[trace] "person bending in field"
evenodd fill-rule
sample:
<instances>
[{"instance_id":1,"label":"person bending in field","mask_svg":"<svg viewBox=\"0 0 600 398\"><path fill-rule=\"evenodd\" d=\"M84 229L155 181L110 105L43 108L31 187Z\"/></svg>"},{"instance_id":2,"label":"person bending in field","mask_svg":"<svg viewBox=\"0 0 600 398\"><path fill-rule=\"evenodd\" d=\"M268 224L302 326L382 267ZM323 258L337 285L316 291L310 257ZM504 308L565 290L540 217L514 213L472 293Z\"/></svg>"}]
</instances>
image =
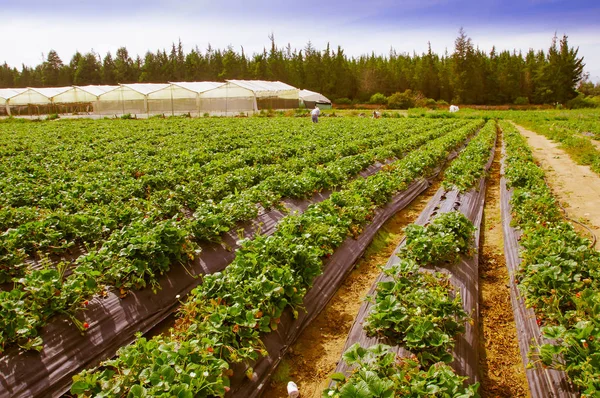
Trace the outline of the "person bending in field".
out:
<instances>
[{"instance_id":1,"label":"person bending in field","mask_svg":"<svg viewBox=\"0 0 600 398\"><path fill-rule=\"evenodd\" d=\"M315 107L311 112L312 120L313 123L318 123L318 118L320 114L320 110L316 104Z\"/></svg>"}]
</instances>

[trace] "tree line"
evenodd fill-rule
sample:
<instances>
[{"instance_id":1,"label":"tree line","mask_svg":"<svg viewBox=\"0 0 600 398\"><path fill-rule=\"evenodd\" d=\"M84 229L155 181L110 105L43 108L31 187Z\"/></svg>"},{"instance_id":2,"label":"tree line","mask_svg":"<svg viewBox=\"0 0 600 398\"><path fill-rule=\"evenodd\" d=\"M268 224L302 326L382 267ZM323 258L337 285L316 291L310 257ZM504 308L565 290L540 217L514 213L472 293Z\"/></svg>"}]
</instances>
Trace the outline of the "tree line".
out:
<instances>
[{"instance_id":1,"label":"tree line","mask_svg":"<svg viewBox=\"0 0 600 398\"><path fill-rule=\"evenodd\" d=\"M209 46L204 52L197 47L186 53L181 42L173 44L169 52L164 49L146 53L144 57L132 57L125 47L118 48L114 57L109 51L104 57L92 51L84 54L76 52L68 63L64 63L55 50L50 50L44 62L34 67L22 65L21 70L6 64L0 65L0 87L39 87L146 82L159 83L174 81L222 81L229 79L279 80L294 86L319 92L333 100L341 99L366 102L376 93L386 95L411 90L431 99L463 104L488 104L531 103L536 104L563 103L577 96L576 87L583 78L583 57L578 57L578 48L569 47L567 35L560 38L554 36L548 49L531 49L525 53L514 51L484 51L477 48L461 27L452 53L436 54L430 48L423 54L399 53L392 49L388 55L367 54L356 57L347 56L341 47L318 50L310 42L302 49L292 49L290 45L280 47L276 45L274 37L270 36L270 49L249 55L230 46L224 49L215 49Z\"/></svg>"}]
</instances>

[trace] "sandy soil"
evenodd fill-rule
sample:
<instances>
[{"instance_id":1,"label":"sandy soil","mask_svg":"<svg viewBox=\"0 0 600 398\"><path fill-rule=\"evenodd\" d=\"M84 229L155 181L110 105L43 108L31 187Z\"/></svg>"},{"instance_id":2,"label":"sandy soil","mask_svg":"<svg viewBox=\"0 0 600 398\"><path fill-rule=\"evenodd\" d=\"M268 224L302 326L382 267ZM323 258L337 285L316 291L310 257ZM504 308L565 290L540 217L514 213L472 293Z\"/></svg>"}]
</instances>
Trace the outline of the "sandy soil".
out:
<instances>
[{"instance_id":1,"label":"sandy soil","mask_svg":"<svg viewBox=\"0 0 600 398\"><path fill-rule=\"evenodd\" d=\"M500 207L500 194L499 183L500 177L501 139L498 139L494 160L487 183L486 200L483 219L480 252L480 278L479 282L480 292L480 377L482 381L480 392L483 398L490 397L528 397L528 389L524 367L520 354L508 286L508 274L503 253L503 240Z\"/></svg>"},{"instance_id":2,"label":"sandy soil","mask_svg":"<svg viewBox=\"0 0 600 398\"><path fill-rule=\"evenodd\" d=\"M322 391L327 385L329 381L328 377L333 373L341 356L346 339L364 297L380 272L378 266L384 265L402 239L403 228L414 221L440 186L437 182L417 198L407 207L384 224L363 256L325 309L305 330L283 359L272 378L271 383L262 396L266 398L287 397L286 384L291 380L297 384L303 398L320 398Z\"/></svg>"},{"instance_id":3,"label":"sandy soil","mask_svg":"<svg viewBox=\"0 0 600 398\"><path fill-rule=\"evenodd\" d=\"M526 137L536 159L545 172L548 183L552 189L555 196L567 212L569 217L585 224L590 227L598 239L595 247L600 250L600 212L598 208L600 204L600 177L586 166L576 164L563 150L559 148L559 144L553 142L543 136L539 135L520 126L516 126L521 134ZM581 230L585 234L589 235L589 231Z\"/></svg>"}]
</instances>

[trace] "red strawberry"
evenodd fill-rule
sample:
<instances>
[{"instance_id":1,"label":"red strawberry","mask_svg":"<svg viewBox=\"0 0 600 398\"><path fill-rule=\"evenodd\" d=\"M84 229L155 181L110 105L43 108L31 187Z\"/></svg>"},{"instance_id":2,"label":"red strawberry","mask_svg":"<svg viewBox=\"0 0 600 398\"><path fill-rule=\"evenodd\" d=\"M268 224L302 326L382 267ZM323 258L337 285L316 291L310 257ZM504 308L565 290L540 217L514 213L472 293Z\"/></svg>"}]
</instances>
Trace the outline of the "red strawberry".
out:
<instances>
[{"instance_id":1,"label":"red strawberry","mask_svg":"<svg viewBox=\"0 0 600 398\"><path fill-rule=\"evenodd\" d=\"M536 319L536 322L538 326L541 326L542 322L540 319Z\"/></svg>"},{"instance_id":2,"label":"red strawberry","mask_svg":"<svg viewBox=\"0 0 600 398\"><path fill-rule=\"evenodd\" d=\"M84 322L82 325L84 329L88 329L89 328L89 324L88 322Z\"/></svg>"}]
</instances>

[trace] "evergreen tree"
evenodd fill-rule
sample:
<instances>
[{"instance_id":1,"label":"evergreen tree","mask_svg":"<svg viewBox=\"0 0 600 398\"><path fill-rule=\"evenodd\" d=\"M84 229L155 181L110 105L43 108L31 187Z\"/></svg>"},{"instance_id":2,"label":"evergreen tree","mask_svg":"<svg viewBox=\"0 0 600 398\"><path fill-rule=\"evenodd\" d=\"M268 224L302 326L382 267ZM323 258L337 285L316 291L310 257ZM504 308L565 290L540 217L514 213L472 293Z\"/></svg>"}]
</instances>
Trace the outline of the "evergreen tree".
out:
<instances>
[{"instance_id":1,"label":"evergreen tree","mask_svg":"<svg viewBox=\"0 0 600 398\"><path fill-rule=\"evenodd\" d=\"M103 60L102 71L102 84L109 85L113 85L117 84L116 73L116 67L114 61L110 52L109 51Z\"/></svg>"},{"instance_id":2,"label":"evergreen tree","mask_svg":"<svg viewBox=\"0 0 600 398\"><path fill-rule=\"evenodd\" d=\"M58 86L61 75L61 71L64 66L62 61L58 55L55 50L49 50L46 61L42 64L42 85L46 87Z\"/></svg>"}]
</instances>

